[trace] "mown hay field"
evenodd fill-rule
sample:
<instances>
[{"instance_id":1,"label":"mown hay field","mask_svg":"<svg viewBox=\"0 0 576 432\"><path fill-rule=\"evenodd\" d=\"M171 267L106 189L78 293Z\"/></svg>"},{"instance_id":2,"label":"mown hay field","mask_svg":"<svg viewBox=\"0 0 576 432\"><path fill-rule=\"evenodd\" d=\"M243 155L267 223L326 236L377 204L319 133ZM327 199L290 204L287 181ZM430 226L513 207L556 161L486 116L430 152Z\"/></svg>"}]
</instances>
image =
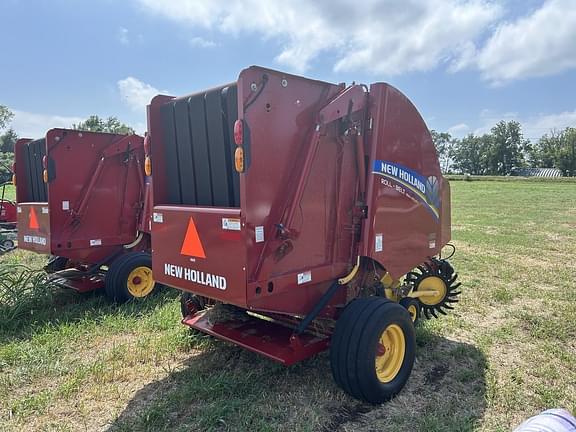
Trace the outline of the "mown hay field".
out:
<instances>
[{"instance_id":1,"label":"mown hay field","mask_svg":"<svg viewBox=\"0 0 576 432\"><path fill-rule=\"evenodd\" d=\"M576 411L576 184L561 182L453 181L453 237L457 250L453 263L463 283L462 299L452 315L424 323L417 329L418 349L414 371L405 389L395 400L377 407L348 398L333 383L326 353L288 369L230 344L191 334L181 324L177 290L168 290L146 301L118 306L110 305L103 297L37 287L22 291L16 304L3 283L0 300L0 430L44 430L179 431L509 431L527 417L554 406ZM44 258L17 250L0 258L3 280L13 280L18 263L40 269Z\"/></svg>"}]
</instances>

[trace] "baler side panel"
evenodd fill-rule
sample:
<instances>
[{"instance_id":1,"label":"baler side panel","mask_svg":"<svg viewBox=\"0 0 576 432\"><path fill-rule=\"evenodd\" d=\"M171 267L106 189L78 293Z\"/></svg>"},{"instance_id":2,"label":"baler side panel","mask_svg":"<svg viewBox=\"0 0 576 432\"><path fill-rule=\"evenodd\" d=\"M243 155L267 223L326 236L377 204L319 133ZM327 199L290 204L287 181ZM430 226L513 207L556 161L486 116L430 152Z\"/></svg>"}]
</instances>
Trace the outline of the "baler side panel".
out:
<instances>
[{"instance_id":1,"label":"baler side panel","mask_svg":"<svg viewBox=\"0 0 576 432\"><path fill-rule=\"evenodd\" d=\"M151 157L153 183L152 186L152 206L158 202L170 202L169 197L169 180L165 169L166 163L166 155L163 150L164 132L162 121L162 107L169 101L175 98L171 96L161 95L156 95L147 107L147 123L148 135L151 147L150 149Z\"/></svg>"},{"instance_id":2,"label":"baler side panel","mask_svg":"<svg viewBox=\"0 0 576 432\"><path fill-rule=\"evenodd\" d=\"M295 216L296 233L288 240L279 239L277 225L281 222L293 196L315 128L319 121L319 112L342 88L336 85L281 73L257 67L251 67L241 72L238 82L239 118L243 120L245 129L249 130L250 165L241 176L241 203L246 222L245 234L247 251L248 302L252 307L262 310L307 314L328 286L327 282L346 272L351 261L352 224L351 220L357 176L353 161L353 147L337 142L337 124L329 125L321 136L306 185ZM254 82L258 88L254 91Z\"/></svg>"},{"instance_id":3,"label":"baler side panel","mask_svg":"<svg viewBox=\"0 0 576 432\"><path fill-rule=\"evenodd\" d=\"M35 140L31 140L23 146L21 156L19 163L23 168L21 175L26 181L26 196L28 202L47 202L47 189L43 179L43 158L46 154L46 143L45 138Z\"/></svg>"},{"instance_id":4,"label":"baler side panel","mask_svg":"<svg viewBox=\"0 0 576 432\"><path fill-rule=\"evenodd\" d=\"M244 246L240 214L240 209L228 209L187 206L155 206L152 225L153 272L157 282L172 286L226 302L246 307L245 259L246 251Z\"/></svg>"},{"instance_id":5,"label":"baler side panel","mask_svg":"<svg viewBox=\"0 0 576 432\"><path fill-rule=\"evenodd\" d=\"M435 256L449 239L442 227L449 212L449 198L442 194L447 181L442 177L436 152L429 131L417 110L405 96L393 87L382 83L371 85L371 113L373 120L368 188L368 221L374 221L365 227L363 241L363 254L372 257L382 264L394 277L399 277L423 262L430 256Z\"/></svg>"},{"instance_id":6,"label":"baler side panel","mask_svg":"<svg viewBox=\"0 0 576 432\"><path fill-rule=\"evenodd\" d=\"M20 212L19 216L20 228L19 237L22 247L40 252L63 256L75 261L94 263L110 256L124 244L132 242L136 237L144 200L143 179L143 137L75 131L62 129L51 129L41 141L48 148L44 150L48 161L47 203L28 203L19 201ZM41 185L34 186L33 193L37 196L45 187L40 170ZM42 153L37 147L27 152L29 160L31 152ZM31 221L32 209L39 226ZM34 166L29 171L37 174L38 167ZM43 237L48 239L47 245L37 243L43 242Z\"/></svg>"},{"instance_id":7,"label":"baler side panel","mask_svg":"<svg viewBox=\"0 0 576 432\"><path fill-rule=\"evenodd\" d=\"M18 203L17 219L18 225L18 248L33 251L39 253L46 254L50 254L50 218L48 206L47 202L41 203L32 202L28 203Z\"/></svg>"},{"instance_id":8,"label":"baler side panel","mask_svg":"<svg viewBox=\"0 0 576 432\"><path fill-rule=\"evenodd\" d=\"M27 144L33 140L30 139L19 139L15 144L15 172L14 172L16 179L16 202L29 202L33 200L29 193L29 180L26 174L27 170Z\"/></svg>"},{"instance_id":9,"label":"baler side panel","mask_svg":"<svg viewBox=\"0 0 576 432\"><path fill-rule=\"evenodd\" d=\"M144 192L141 187L141 178L144 174L139 167L143 167L143 137L135 136L125 137L119 135L69 131L55 129L47 133L49 158L54 161L55 173L49 184L52 246L57 255L68 256L84 261L93 262L106 258L122 245L133 241L137 234L138 215L142 212L142 203L144 199ZM128 139L130 151L104 157L104 153L115 152L123 139ZM86 200L85 211L76 220L72 215L80 210L81 201ZM89 184L94 178L94 187L89 191ZM101 172L97 174L98 164L102 164ZM139 164L134 158L139 158Z\"/></svg>"}]
</instances>

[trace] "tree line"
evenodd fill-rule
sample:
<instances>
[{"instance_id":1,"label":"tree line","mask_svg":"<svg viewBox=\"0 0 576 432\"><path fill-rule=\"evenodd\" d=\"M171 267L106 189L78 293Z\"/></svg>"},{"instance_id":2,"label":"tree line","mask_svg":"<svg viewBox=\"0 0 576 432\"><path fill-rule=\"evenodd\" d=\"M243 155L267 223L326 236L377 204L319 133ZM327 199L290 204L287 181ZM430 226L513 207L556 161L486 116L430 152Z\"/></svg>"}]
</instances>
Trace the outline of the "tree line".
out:
<instances>
[{"instance_id":1,"label":"tree line","mask_svg":"<svg viewBox=\"0 0 576 432\"><path fill-rule=\"evenodd\" d=\"M570 127L560 130L553 130L539 138L535 143L523 137L520 123L516 121L500 121L487 133L480 135L470 134L463 138L456 138L445 132L431 131L433 141L437 150L441 168L443 173L456 173L476 175L509 175L516 169L527 167L558 168L564 176L576 176L576 128ZM18 138L17 133L9 126L14 114L6 107L0 104L0 133L0 155L0 176L6 181L9 177L9 168L12 164L14 145ZM121 134L133 134L134 130L114 117L103 118L93 115L79 124L70 125L72 129L99 132L105 132Z\"/></svg>"},{"instance_id":2,"label":"tree line","mask_svg":"<svg viewBox=\"0 0 576 432\"><path fill-rule=\"evenodd\" d=\"M482 135L471 134L461 139L455 138L446 132L431 131L433 140L437 150L442 171L446 173L455 173L477 175L511 175L514 170L527 167L542 168L555 168L561 171L564 176L576 176L576 128L568 127L562 130L553 130L539 138L535 143L523 137L520 123L516 121L499 121L489 132Z\"/></svg>"}]
</instances>

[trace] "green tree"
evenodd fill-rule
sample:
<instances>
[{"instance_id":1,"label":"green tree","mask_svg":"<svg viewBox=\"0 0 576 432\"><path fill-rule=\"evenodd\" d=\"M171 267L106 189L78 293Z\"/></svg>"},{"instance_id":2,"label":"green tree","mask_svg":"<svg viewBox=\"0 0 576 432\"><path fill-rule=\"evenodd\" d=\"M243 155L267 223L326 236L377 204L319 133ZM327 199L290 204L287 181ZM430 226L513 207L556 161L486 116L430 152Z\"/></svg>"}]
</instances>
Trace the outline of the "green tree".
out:
<instances>
[{"instance_id":1,"label":"green tree","mask_svg":"<svg viewBox=\"0 0 576 432\"><path fill-rule=\"evenodd\" d=\"M453 166L455 170L461 173L466 173L474 175L483 175L487 174L487 162L489 150L492 145L492 136L488 134L481 136L477 136L470 134L457 142L454 147L453 152Z\"/></svg>"},{"instance_id":2,"label":"green tree","mask_svg":"<svg viewBox=\"0 0 576 432\"><path fill-rule=\"evenodd\" d=\"M10 128L4 133L0 137L0 152L7 152L14 153L14 146L17 140L18 140L18 136L12 128Z\"/></svg>"},{"instance_id":3,"label":"green tree","mask_svg":"<svg viewBox=\"0 0 576 432\"><path fill-rule=\"evenodd\" d=\"M561 133L554 130L549 133L544 135L532 146L529 157L532 166L546 168L557 167L559 153L562 145Z\"/></svg>"},{"instance_id":4,"label":"green tree","mask_svg":"<svg viewBox=\"0 0 576 432\"><path fill-rule=\"evenodd\" d=\"M0 130L3 129L8 126L14 115L6 106L2 105L0 105Z\"/></svg>"},{"instance_id":5,"label":"green tree","mask_svg":"<svg viewBox=\"0 0 576 432\"><path fill-rule=\"evenodd\" d=\"M72 129L96 132L102 132L128 135L129 134L134 134L134 129L120 122L117 118L112 116L105 119L103 119L96 115L91 115L88 119L78 124L73 124Z\"/></svg>"},{"instance_id":6,"label":"green tree","mask_svg":"<svg viewBox=\"0 0 576 432\"><path fill-rule=\"evenodd\" d=\"M12 178L12 165L14 161L14 153L8 152L0 152L0 183L10 182Z\"/></svg>"},{"instance_id":7,"label":"green tree","mask_svg":"<svg viewBox=\"0 0 576 432\"><path fill-rule=\"evenodd\" d=\"M530 159L532 164L539 167L552 167L560 169L565 176L576 176L576 128L568 128L562 131L551 131L550 133L543 135L533 147L530 153Z\"/></svg>"},{"instance_id":8,"label":"green tree","mask_svg":"<svg viewBox=\"0 0 576 432\"><path fill-rule=\"evenodd\" d=\"M562 133L562 143L557 160L557 167L567 176L576 176L576 128L566 128Z\"/></svg>"},{"instance_id":9,"label":"green tree","mask_svg":"<svg viewBox=\"0 0 576 432\"><path fill-rule=\"evenodd\" d=\"M522 134L520 122L514 121L505 121L501 120L491 130L491 144L487 152L487 174L498 175L509 175L514 168L525 166L525 154L529 149L529 141L524 139Z\"/></svg>"},{"instance_id":10,"label":"green tree","mask_svg":"<svg viewBox=\"0 0 576 432\"><path fill-rule=\"evenodd\" d=\"M438 132L434 130L431 130L431 136L437 152L440 166L442 172L447 173L450 171L455 147L457 140L450 135L449 133L445 132Z\"/></svg>"}]
</instances>

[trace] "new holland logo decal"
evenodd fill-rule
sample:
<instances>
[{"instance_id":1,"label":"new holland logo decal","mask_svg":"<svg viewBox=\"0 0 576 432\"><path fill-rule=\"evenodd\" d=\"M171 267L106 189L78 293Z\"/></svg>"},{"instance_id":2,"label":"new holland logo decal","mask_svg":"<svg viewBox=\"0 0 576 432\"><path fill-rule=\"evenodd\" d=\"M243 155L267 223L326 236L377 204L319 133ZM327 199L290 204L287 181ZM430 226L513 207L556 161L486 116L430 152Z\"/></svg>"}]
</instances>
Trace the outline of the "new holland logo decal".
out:
<instances>
[{"instance_id":1,"label":"new holland logo decal","mask_svg":"<svg viewBox=\"0 0 576 432\"><path fill-rule=\"evenodd\" d=\"M373 167L373 173L395 182L410 191L412 196L422 203L434 216L437 220L439 217L439 211L441 202L440 197L439 183L436 176L425 177L410 169L399 164L387 161L375 160Z\"/></svg>"}]
</instances>

